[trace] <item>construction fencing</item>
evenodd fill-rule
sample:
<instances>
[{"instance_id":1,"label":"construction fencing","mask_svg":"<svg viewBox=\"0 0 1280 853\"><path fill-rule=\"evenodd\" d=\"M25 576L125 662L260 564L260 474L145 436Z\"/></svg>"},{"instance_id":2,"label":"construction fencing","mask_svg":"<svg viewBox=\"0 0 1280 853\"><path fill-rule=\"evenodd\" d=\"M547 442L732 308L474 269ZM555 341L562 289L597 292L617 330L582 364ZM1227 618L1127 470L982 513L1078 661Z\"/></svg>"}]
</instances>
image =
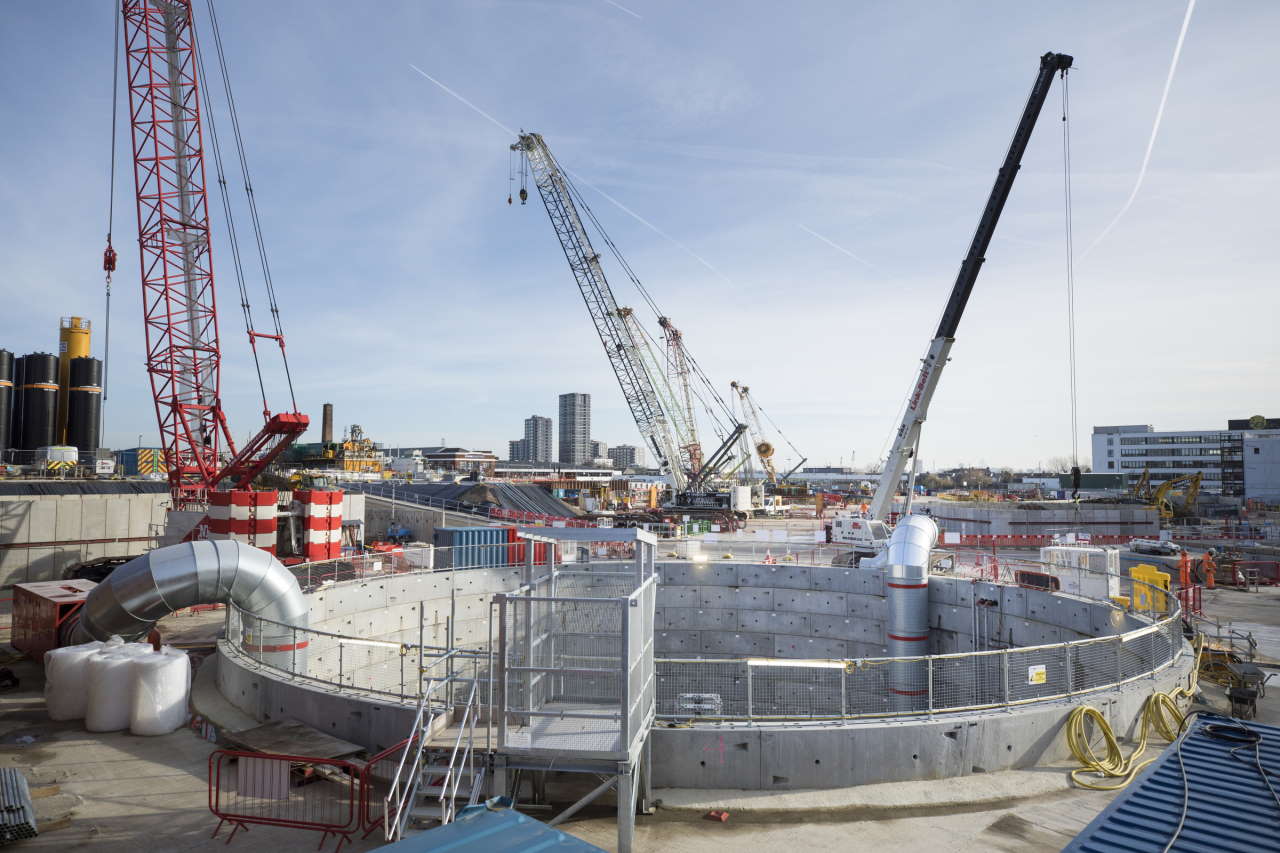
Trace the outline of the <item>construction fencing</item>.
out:
<instances>
[{"instance_id":1,"label":"construction fencing","mask_svg":"<svg viewBox=\"0 0 1280 853\"><path fill-rule=\"evenodd\" d=\"M212 837L216 837L225 823L234 827L227 839L228 844L240 830L254 824L322 832L321 845L331 836L337 838L336 851L360 829L361 817L359 805L361 767L350 761L217 749L209 757L208 794L210 811L220 820Z\"/></svg>"}]
</instances>

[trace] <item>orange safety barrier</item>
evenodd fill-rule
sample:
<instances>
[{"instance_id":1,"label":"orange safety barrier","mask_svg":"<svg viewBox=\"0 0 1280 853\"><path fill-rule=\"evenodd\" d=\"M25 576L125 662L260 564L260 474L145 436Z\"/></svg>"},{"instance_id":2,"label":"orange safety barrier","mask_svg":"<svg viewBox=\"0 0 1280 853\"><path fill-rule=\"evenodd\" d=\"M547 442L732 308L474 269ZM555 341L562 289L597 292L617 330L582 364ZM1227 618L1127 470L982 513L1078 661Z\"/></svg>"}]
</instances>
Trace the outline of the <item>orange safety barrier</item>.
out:
<instances>
[{"instance_id":1,"label":"orange safety barrier","mask_svg":"<svg viewBox=\"0 0 1280 853\"><path fill-rule=\"evenodd\" d=\"M234 827L227 839L228 845L239 830L249 831L249 823L322 832L321 845L332 835L337 838L335 853L359 830L361 821L359 783L362 769L350 761L217 749L209 757L208 798L210 811L220 819L212 837L216 837L225 823Z\"/></svg>"}]
</instances>

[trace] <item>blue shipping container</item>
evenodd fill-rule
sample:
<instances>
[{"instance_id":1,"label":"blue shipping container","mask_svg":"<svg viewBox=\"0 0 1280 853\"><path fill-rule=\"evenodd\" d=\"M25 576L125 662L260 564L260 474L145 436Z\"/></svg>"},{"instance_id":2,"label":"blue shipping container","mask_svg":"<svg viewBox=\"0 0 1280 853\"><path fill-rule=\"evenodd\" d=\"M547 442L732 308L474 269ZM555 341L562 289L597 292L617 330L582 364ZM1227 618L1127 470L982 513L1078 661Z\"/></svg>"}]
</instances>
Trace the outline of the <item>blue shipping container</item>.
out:
<instances>
[{"instance_id":1,"label":"blue shipping container","mask_svg":"<svg viewBox=\"0 0 1280 853\"><path fill-rule=\"evenodd\" d=\"M436 528L433 533L433 544L436 548L435 565L437 569L448 568L459 569L500 567L510 564L509 554L514 548L509 543L509 529L504 527L453 527L449 528Z\"/></svg>"}]
</instances>

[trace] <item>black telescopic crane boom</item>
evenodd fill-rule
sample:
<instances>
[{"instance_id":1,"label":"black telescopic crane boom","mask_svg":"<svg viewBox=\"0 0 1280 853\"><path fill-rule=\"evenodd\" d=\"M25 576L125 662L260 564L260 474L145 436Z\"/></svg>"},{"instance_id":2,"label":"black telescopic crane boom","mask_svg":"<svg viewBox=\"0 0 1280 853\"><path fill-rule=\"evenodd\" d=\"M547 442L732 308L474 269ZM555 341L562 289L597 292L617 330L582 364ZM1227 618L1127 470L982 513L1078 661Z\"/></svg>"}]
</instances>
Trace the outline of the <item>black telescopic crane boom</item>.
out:
<instances>
[{"instance_id":1,"label":"black telescopic crane boom","mask_svg":"<svg viewBox=\"0 0 1280 853\"><path fill-rule=\"evenodd\" d=\"M1003 211L1034 127L1047 97L1054 75L1070 68L1074 58L1065 54L1049 52L1041 57L1040 71L1032 88L1020 121L1013 135L1007 155L997 174L993 187L943 314L935 337L953 338L979 273L996 226Z\"/></svg>"}]
</instances>

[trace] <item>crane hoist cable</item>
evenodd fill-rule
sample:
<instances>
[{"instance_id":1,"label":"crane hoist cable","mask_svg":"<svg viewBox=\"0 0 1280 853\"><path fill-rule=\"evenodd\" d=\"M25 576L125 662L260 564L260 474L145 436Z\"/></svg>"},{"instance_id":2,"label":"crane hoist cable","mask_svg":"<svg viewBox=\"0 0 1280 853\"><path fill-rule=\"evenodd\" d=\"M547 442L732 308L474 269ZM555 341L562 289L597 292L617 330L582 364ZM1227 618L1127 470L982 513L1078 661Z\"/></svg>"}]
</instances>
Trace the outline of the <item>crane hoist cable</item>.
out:
<instances>
[{"instance_id":1,"label":"crane hoist cable","mask_svg":"<svg viewBox=\"0 0 1280 853\"><path fill-rule=\"evenodd\" d=\"M1062 104L1064 207L1066 262L1066 283L1068 334L1070 417L1073 474L1079 468L1077 370L1075 296L1072 192L1071 173L1069 95L1069 76L1064 72L1062 76Z\"/></svg>"},{"instance_id":2,"label":"crane hoist cable","mask_svg":"<svg viewBox=\"0 0 1280 853\"><path fill-rule=\"evenodd\" d=\"M121 17L115 14L113 33L112 98L110 141L109 185L108 198L108 224L102 264L105 275L105 290L102 396L104 408L108 398L112 278L117 266L117 254L112 245L113 232L119 90L119 74L121 35ZM99 445L103 445L103 432L106 418L102 416L99 420Z\"/></svg>"},{"instance_id":3,"label":"crane hoist cable","mask_svg":"<svg viewBox=\"0 0 1280 853\"><path fill-rule=\"evenodd\" d=\"M267 338L277 342L293 411L298 409L285 345L279 308L242 135L216 8L214 0L206 0L214 48L221 78L253 234L274 333L259 332L255 328L233 215L216 126L212 109L206 111L215 159L217 179L226 217L234 267L241 297L241 303L262 397L264 417L270 417L261 365L256 345L258 338ZM204 68L203 52L197 42L197 62L201 76L207 80ZM212 101L206 88L206 99Z\"/></svg>"}]
</instances>

